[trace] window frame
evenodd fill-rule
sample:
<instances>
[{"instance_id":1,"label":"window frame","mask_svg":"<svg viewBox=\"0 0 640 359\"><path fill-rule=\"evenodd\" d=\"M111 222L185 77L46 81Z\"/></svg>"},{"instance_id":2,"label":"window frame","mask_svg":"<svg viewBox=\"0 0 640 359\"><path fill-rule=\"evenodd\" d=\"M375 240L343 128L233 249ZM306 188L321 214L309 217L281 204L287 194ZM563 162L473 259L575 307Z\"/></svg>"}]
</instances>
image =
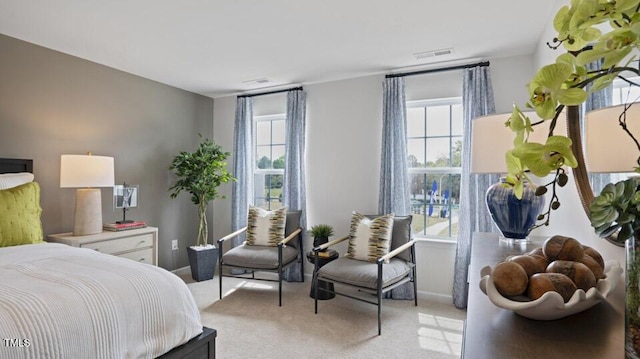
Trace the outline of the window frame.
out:
<instances>
[{"instance_id":1,"label":"window frame","mask_svg":"<svg viewBox=\"0 0 640 359\"><path fill-rule=\"evenodd\" d=\"M253 167L254 182L256 175L262 175L266 176L271 175L282 175L284 179L285 169L278 169L271 168L263 169L258 168L258 163L260 159L258 157L258 148L268 146L270 149L269 154L272 166L273 164L273 146L285 146L285 157L286 155L286 135L284 143L273 143L273 122L282 120L286 122L286 113L280 113L276 114L253 116L253 152L255 157ZM258 122L270 122L270 143L267 145L258 145ZM253 204L258 203L257 199L262 198L268 205L267 210L272 210L271 205L271 201L266 201L267 198L272 199L270 192L272 187L269 187L268 197L261 196L257 196L255 185L252 191L253 191Z\"/></svg>"},{"instance_id":2,"label":"window frame","mask_svg":"<svg viewBox=\"0 0 640 359\"><path fill-rule=\"evenodd\" d=\"M623 80L617 78L613 80L612 85L612 105L617 105L625 103L622 98L623 95L620 91L619 98L616 98L617 92L624 88L632 86L632 85ZM640 83L640 76L636 76L638 77L634 77L627 79L635 83ZM636 102L640 101L640 98L632 99ZM630 99L626 99L627 102Z\"/></svg>"},{"instance_id":3,"label":"window frame","mask_svg":"<svg viewBox=\"0 0 640 359\"><path fill-rule=\"evenodd\" d=\"M458 97L451 97L432 99L415 100L406 102L406 108L425 108L425 117L427 112L426 108L436 106L445 106L462 105L462 96ZM416 175L462 175L462 166L458 167L408 167L408 174L410 177ZM411 136L407 132L407 140L414 139L424 139L426 145L429 139L444 138L449 138L449 155L451 159L453 149L454 139L459 138L464 144L464 133L457 135L453 135L451 131L453 127L453 118L450 112L449 117L449 135L439 135L429 136L425 129L424 136ZM422 240L434 240L440 242L454 243L457 242L457 234L447 236L419 233L413 233L416 238ZM454 206L451 202L446 205L450 214ZM451 230L451 226L453 225L451 215L448 218L449 224L448 228ZM422 206L427 207L427 202ZM455 204L459 207L459 202Z\"/></svg>"}]
</instances>

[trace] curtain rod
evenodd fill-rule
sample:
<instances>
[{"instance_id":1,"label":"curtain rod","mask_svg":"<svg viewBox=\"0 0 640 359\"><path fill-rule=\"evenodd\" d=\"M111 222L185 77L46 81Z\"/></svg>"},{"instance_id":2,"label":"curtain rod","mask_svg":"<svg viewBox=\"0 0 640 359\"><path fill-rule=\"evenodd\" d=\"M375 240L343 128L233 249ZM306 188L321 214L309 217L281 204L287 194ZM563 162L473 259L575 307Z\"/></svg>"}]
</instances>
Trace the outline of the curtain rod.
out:
<instances>
[{"instance_id":1,"label":"curtain rod","mask_svg":"<svg viewBox=\"0 0 640 359\"><path fill-rule=\"evenodd\" d=\"M405 77L408 76L419 75L431 73L448 71L476 67L490 66L490 61L483 61L485 62L480 62L472 64L454 66L441 68L431 69L424 70L411 72L390 74L385 76L385 78Z\"/></svg>"},{"instance_id":2,"label":"curtain rod","mask_svg":"<svg viewBox=\"0 0 640 359\"><path fill-rule=\"evenodd\" d=\"M252 94L238 95L239 98L249 97L253 97L267 95L285 92L297 90L303 90L303 86L298 86L300 87L296 87L287 89L277 90L266 92Z\"/></svg>"}]
</instances>

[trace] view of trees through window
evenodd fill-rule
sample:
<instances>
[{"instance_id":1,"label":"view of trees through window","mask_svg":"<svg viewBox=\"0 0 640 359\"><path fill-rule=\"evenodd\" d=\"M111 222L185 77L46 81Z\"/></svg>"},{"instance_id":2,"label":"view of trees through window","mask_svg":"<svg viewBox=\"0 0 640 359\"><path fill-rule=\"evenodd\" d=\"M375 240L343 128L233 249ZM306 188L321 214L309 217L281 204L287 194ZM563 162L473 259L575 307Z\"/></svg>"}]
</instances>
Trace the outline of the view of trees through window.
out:
<instances>
[{"instance_id":1,"label":"view of trees through window","mask_svg":"<svg viewBox=\"0 0 640 359\"><path fill-rule=\"evenodd\" d=\"M256 164L254 171L254 204L259 207L269 210L277 209L282 207L282 194L284 175L285 159L284 155L285 151L285 114L280 115L260 116L254 117L255 127L255 136L256 150L255 154Z\"/></svg>"},{"instance_id":2,"label":"view of trees through window","mask_svg":"<svg viewBox=\"0 0 640 359\"><path fill-rule=\"evenodd\" d=\"M416 101L407 103L407 123L408 163L411 182L411 208L413 216L413 228L415 234L433 237L455 237L458 232L458 218L460 190L462 147L462 107L460 98L438 99L440 100Z\"/></svg>"}]
</instances>

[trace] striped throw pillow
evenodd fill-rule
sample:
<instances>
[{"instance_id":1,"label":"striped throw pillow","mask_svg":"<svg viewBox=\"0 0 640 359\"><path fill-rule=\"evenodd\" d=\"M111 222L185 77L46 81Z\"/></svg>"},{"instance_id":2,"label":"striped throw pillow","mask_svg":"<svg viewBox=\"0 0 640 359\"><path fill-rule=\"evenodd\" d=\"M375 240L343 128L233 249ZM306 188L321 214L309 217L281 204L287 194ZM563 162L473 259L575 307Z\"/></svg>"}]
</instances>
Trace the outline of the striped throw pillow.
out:
<instances>
[{"instance_id":1,"label":"striped throw pillow","mask_svg":"<svg viewBox=\"0 0 640 359\"><path fill-rule=\"evenodd\" d=\"M284 238L286 222L286 216L287 208L285 207L272 211L268 211L258 207L250 206L248 214L247 228L246 245L276 246Z\"/></svg>"},{"instance_id":2,"label":"striped throw pillow","mask_svg":"<svg viewBox=\"0 0 640 359\"><path fill-rule=\"evenodd\" d=\"M393 227L394 215L390 214L378 217L374 219L370 219L359 213L353 212L351 223L350 235L346 257L359 260L374 262L379 258L385 255L389 252Z\"/></svg>"}]
</instances>

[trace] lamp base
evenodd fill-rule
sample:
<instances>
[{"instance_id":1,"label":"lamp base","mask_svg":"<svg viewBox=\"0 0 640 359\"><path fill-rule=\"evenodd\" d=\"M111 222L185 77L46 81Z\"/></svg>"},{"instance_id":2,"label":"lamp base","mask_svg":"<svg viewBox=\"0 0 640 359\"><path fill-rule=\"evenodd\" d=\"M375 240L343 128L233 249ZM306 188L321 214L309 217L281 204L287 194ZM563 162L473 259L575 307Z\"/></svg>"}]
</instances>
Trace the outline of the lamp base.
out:
<instances>
[{"instance_id":1,"label":"lamp base","mask_svg":"<svg viewBox=\"0 0 640 359\"><path fill-rule=\"evenodd\" d=\"M515 195L512 188L503 186L504 178L500 182L493 185L486 191L486 203L492 219L502 234L501 240L509 241L513 243L527 241L529 234L545 204L545 200L544 196L536 196L534 191L525 183L522 199L518 199Z\"/></svg>"},{"instance_id":2,"label":"lamp base","mask_svg":"<svg viewBox=\"0 0 640 359\"><path fill-rule=\"evenodd\" d=\"M102 218L101 193L100 189L94 188L88 189L77 189L76 194L76 198L73 236L81 236L100 233L102 232Z\"/></svg>"}]
</instances>

